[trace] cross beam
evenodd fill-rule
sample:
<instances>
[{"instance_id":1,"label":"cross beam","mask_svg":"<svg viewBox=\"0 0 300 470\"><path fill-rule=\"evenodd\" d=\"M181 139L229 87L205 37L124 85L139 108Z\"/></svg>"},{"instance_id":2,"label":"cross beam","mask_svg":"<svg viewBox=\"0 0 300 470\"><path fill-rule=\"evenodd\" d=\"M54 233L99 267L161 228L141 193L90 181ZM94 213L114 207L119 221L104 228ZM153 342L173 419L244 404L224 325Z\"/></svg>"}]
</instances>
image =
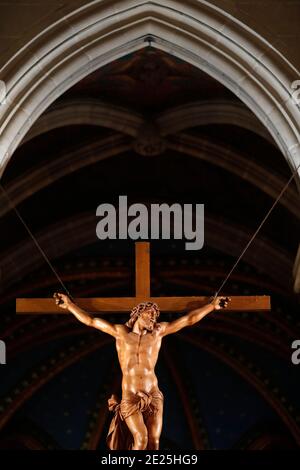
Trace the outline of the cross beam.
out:
<instances>
[{"instance_id":1,"label":"cross beam","mask_svg":"<svg viewBox=\"0 0 300 470\"><path fill-rule=\"evenodd\" d=\"M136 260L135 258L136 288L136 297L102 298L75 298L76 304L91 313L115 313L130 312L133 307L140 302L149 301L157 303L161 312L184 312L201 306L208 302L208 297L201 296L179 297L150 297L150 242L136 242L135 246ZM66 314L70 312L60 308L56 305L53 298L21 298L16 300L16 310L18 314ZM231 301L225 311L263 311L270 310L270 296L230 296Z\"/></svg>"}]
</instances>

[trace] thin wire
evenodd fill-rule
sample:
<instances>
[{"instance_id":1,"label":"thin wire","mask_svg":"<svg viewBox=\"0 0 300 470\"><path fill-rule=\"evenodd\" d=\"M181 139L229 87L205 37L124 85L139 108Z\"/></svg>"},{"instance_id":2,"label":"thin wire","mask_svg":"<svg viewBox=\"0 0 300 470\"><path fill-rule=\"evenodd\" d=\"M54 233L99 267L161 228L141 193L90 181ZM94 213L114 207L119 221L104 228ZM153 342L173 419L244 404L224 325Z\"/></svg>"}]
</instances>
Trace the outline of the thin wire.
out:
<instances>
[{"instance_id":1,"label":"thin wire","mask_svg":"<svg viewBox=\"0 0 300 470\"><path fill-rule=\"evenodd\" d=\"M279 194L269 210L261 222L251 238L248 242L243 250L224 280L214 296L214 298L218 296L219 293L229 278L239 262L260 230L271 213L288 187L291 182L297 173L300 167L300 164L299 164Z\"/></svg>"},{"instance_id":2,"label":"thin wire","mask_svg":"<svg viewBox=\"0 0 300 470\"><path fill-rule=\"evenodd\" d=\"M72 297L65 285L58 274L48 258L46 254L39 244L18 210L13 203L11 199L4 188L0 182L0 187L10 206L14 211L21 222L27 231L34 243L54 274L61 285L69 297L72 298Z\"/></svg>"},{"instance_id":3,"label":"thin wire","mask_svg":"<svg viewBox=\"0 0 300 470\"><path fill-rule=\"evenodd\" d=\"M224 286L234 270L243 256L262 227L277 204L282 196L297 173L300 166L299 164L279 194L269 210L250 239L229 272L223 281L221 285L213 297L216 298L221 290ZM38 249L47 263L61 285L69 297L73 298L72 297L65 285L61 279L53 266L45 253L37 241L19 212L12 202L10 198L0 182L0 187L2 191L9 203L11 207L14 211L32 239Z\"/></svg>"}]
</instances>

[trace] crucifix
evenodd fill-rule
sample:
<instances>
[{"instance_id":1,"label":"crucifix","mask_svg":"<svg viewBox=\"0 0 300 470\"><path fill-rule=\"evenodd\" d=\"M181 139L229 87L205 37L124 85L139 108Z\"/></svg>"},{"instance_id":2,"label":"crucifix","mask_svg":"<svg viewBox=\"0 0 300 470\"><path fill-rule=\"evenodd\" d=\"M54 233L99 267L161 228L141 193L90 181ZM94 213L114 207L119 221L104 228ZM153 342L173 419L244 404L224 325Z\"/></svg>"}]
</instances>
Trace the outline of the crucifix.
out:
<instances>
[{"instance_id":1,"label":"crucifix","mask_svg":"<svg viewBox=\"0 0 300 470\"><path fill-rule=\"evenodd\" d=\"M86 325L100 330L114 337L122 374L122 397L121 401L113 394L108 401L109 408L114 414L107 436L107 445L112 450L159 450L159 441L162 428L163 406L164 397L158 386L155 368L163 337L175 333L183 328L194 325L211 312L225 308L230 311L254 311L270 309L270 296L251 296L217 297L210 301L205 297L150 297L150 244L146 242L136 242L136 296L121 298L78 298L73 301L69 296L59 293L54 295L55 299L17 299L17 313L36 313L45 314L69 312ZM100 317L90 314L96 312L100 315L110 312L127 312L131 310L130 319L124 324L113 324ZM172 321L168 322L158 322L160 311L177 312L189 312Z\"/></svg>"}]
</instances>

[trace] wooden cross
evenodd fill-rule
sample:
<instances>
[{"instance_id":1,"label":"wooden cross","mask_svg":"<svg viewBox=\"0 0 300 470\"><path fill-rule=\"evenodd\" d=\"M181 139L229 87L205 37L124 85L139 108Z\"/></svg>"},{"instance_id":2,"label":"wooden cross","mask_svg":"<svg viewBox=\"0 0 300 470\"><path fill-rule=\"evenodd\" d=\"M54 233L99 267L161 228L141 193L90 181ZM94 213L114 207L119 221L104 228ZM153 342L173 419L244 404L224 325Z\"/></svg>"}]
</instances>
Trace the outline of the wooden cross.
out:
<instances>
[{"instance_id":1,"label":"wooden cross","mask_svg":"<svg viewBox=\"0 0 300 470\"><path fill-rule=\"evenodd\" d=\"M75 303L85 310L91 313L96 312L100 314L116 312L130 312L134 306L141 302L149 301L157 303L161 312L184 312L201 306L208 302L208 298L202 296L180 297L151 297L150 290L150 242L136 242L135 247L136 256L135 260L136 288L136 297L102 298L75 298ZM21 298L16 300L16 311L20 314L64 314L69 312L57 306L53 298ZM255 311L270 310L270 296L230 296L231 301L225 311Z\"/></svg>"}]
</instances>

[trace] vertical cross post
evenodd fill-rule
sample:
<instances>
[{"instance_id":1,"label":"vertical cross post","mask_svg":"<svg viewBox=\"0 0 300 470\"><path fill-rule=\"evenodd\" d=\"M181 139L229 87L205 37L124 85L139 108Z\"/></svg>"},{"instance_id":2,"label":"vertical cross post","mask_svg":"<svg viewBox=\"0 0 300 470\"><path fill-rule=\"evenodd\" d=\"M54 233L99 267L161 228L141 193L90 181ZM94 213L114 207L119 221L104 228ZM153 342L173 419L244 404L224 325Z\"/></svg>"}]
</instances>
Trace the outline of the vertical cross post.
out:
<instances>
[{"instance_id":1,"label":"vertical cross post","mask_svg":"<svg viewBox=\"0 0 300 470\"><path fill-rule=\"evenodd\" d=\"M144 299L145 300L150 298L150 242L140 242L135 244L135 261L136 283L136 298Z\"/></svg>"}]
</instances>

